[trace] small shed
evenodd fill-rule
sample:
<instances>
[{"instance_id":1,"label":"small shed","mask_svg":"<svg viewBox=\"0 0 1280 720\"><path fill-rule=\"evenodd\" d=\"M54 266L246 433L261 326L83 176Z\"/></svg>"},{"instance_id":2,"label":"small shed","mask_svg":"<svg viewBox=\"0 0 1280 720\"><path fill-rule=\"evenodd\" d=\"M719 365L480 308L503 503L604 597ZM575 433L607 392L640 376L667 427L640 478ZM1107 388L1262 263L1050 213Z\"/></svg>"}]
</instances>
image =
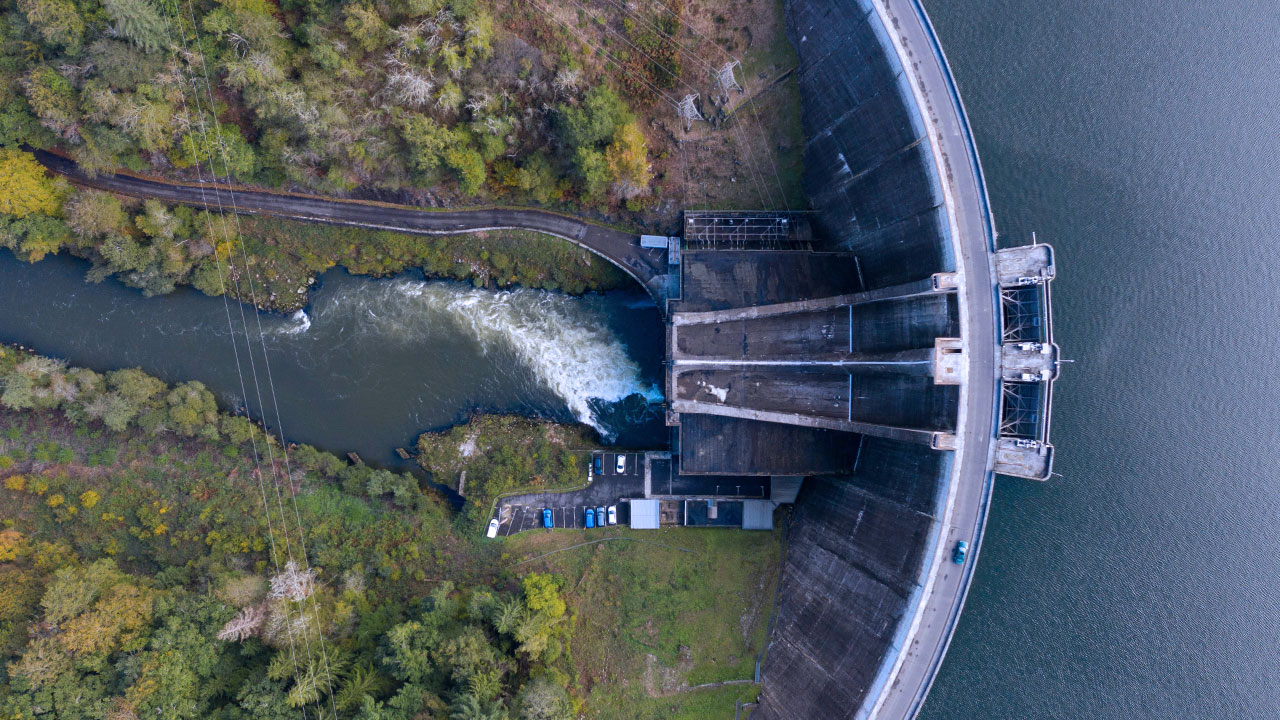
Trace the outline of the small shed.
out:
<instances>
[{"instance_id":1,"label":"small shed","mask_svg":"<svg viewBox=\"0 0 1280 720\"><path fill-rule=\"evenodd\" d=\"M635 529L658 529L660 525L660 501L655 499L635 499L630 502L631 507L630 516L630 528Z\"/></svg>"},{"instance_id":2,"label":"small shed","mask_svg":"<svg viewBox=\"0 0 1280 720\"><path fill-rule=\"evenodd\" d=\"M774 505L771 501L761 500L745 500L743 508L742 525L743 530L773 530L773 513Z\"/></svg>"}]
</instances>

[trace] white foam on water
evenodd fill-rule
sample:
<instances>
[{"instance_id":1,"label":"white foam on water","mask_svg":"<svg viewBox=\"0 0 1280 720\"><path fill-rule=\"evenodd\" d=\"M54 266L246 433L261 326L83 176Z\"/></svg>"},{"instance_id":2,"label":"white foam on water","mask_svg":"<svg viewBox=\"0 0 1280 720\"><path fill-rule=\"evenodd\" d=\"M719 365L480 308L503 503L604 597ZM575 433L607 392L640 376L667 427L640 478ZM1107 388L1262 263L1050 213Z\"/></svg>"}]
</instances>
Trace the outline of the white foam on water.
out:
<instances>
[{"instance_id":1,"label":"white foam on water","mask_svg":"<svg viewBox=\"0 0 1280 720\"><path fill-rule=\"evenodd\" d=\"M472 288L458 283L401 279L364 285L330 298L312 310L318 319L341 309L341 317L350 319L352 302L364 311L356 313L362 330L377 335L379 340L420 343L429 339L433 326L445 319L473 338L485 354L500 347L508 349L535 374L536 379L562 399L573 416L611 438L613 434L601 421L592 405L616 403L636 394L653 404L664 400L659 388L644 381L639 365L628 355L625 347L609 328L603 313L592 299L530 289L495 291Z\"/></svg>"},{"instance_id":2,"label":"white foam on water","mask_svg":"<svg viewBox=\"0 0 1280 720\"><path fill-rule=\"evenodd\" d=\"M298 335L306 333L311 327L311 319L308 315L305 310L298 310L290 316L289 320L293 324L280 327L278 331L283 334L292 335Z\"/></svg>"}]
</instances>

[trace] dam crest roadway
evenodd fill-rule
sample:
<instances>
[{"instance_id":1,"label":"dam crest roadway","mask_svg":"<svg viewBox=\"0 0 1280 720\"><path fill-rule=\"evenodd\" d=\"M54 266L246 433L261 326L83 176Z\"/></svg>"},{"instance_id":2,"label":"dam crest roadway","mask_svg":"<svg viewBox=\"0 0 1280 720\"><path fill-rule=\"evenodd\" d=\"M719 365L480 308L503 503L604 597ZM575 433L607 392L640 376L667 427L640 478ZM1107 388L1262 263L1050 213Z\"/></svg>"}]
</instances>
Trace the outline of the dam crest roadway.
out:
<instances>
[{"instance_id":1,"label":"dam crest roadway","mask_svg":"<svg viewBox=\"0 0 1280 720\"><path fill-rule=\"evenodd\" d=\"M1042 244L998 250L978 156L944 56L918 0L859 0L849 3L784 1L788 31L797 50L805 136L805 185L814 213L686 212L681 234L645 248L637 235L543 209L489 208L444 211L205 184L172 183L125 173L88 176L63 156L37 151L43 165L78 184L118 194L309 221L427 235L518 228L560 237L602 256L639 282L658 306L666 322L665 397L673 476L714 482L716 478L804 479L796 502L774 626L761 669L761 696L752 718L835 717L905 719L918 714L954 631L976 563L995 473L1045 480L1053 473L1049 419L1060 354L1053 341L1049 285L1056 272L1052 247ZM959 540L969 543L968 560L955 565L951 551Z\"/></svg>"}]
</instances>

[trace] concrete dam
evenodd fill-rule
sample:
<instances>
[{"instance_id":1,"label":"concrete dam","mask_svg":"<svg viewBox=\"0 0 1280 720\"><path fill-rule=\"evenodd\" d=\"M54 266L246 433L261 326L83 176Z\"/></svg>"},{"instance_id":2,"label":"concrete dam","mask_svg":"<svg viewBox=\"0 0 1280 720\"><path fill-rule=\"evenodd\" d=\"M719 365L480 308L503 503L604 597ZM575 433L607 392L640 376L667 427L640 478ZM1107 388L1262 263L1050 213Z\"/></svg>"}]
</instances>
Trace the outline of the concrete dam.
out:
<instances>
[{"instance_id":1,"label":"concrete dam","mask_svg":"<svg viewBox=\"0 0 1280 720\"><path fill-rule=\"evenodd\" d=\"M1052 247L1039 244L999 250L979 161L957 90L924 10L916 0L784 0L789 35L798 55L805 147L805 187L812 213L687 212L665 290L667 325L666 389L675 474L716 478L718 488L750 476L769 476L774 503L795 502L776 618L761 669L762 692L752 718L909 718L917 715L947 648L975 566L995 473L1045 480L1052 472L1053 447L1048 443L1051 396L1059 361L1052 335L1049 284L1055 273ZM968 559L954 563L953 551L960 540L968 544Z\"/></svg>"}]
</instances>

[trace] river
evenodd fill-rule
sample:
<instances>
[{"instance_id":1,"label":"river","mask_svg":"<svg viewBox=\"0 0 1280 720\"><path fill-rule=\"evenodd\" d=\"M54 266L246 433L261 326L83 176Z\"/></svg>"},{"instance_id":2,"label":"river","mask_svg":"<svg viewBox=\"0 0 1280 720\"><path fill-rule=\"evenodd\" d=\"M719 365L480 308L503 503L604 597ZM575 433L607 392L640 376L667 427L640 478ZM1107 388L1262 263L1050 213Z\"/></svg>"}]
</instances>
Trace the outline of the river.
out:
<instances>
[{"instance_id":1,"label":"river","mask_svg":"<svg viewBox=\"0 0 1280 720\"><path fill-rule=\"evenodd\" d=\"M413 448L417 434L463 422L472 411L507 412L592 424L607 442L628 446L652 446L665 440L659 384L663 328L655 305L640 289L577 297L530 289L491 291L452 281L428 281L414 272L383 280L353 276L340 269L322 275L305 311L291 316L262 312L182 287L168 295L149 298L111 278L97 285L84 282L88 263L61 255L29 265L0 249L0 307L21 309L0 314L0 341L18 342L76 365L101 370L138 366L169 382L197 379L209 386L226 408L247 408L277 426L272 396L281 398L279 424L287 439L339 452L356 451L368 462L395 468L412 467L395 456L395 447Z\"/></svg>"},{"instance_id":2,"label":"river","mask_svg":"<svg viewBox=\"0 0 1280 720\"><path fill-rule=\"evenodd\" d=\"M1056 339L1069 359L1056 389L1053 434L1060 477L1044 483L998 479L977 571L958 630L921 716L926 720L998 718L1142 719L1280 718L1280 581L1280 486L1276 473L1280 293L1274 251L1280 228L1280 53L1280 3L1256 0L1215 3L1144 0L929 0L926 5L956 76L981 155L998 227L1006 237L1024 241L1032 231L1058 249L1059 276L1054 285Z\"/></svg>"}]
</instances>

